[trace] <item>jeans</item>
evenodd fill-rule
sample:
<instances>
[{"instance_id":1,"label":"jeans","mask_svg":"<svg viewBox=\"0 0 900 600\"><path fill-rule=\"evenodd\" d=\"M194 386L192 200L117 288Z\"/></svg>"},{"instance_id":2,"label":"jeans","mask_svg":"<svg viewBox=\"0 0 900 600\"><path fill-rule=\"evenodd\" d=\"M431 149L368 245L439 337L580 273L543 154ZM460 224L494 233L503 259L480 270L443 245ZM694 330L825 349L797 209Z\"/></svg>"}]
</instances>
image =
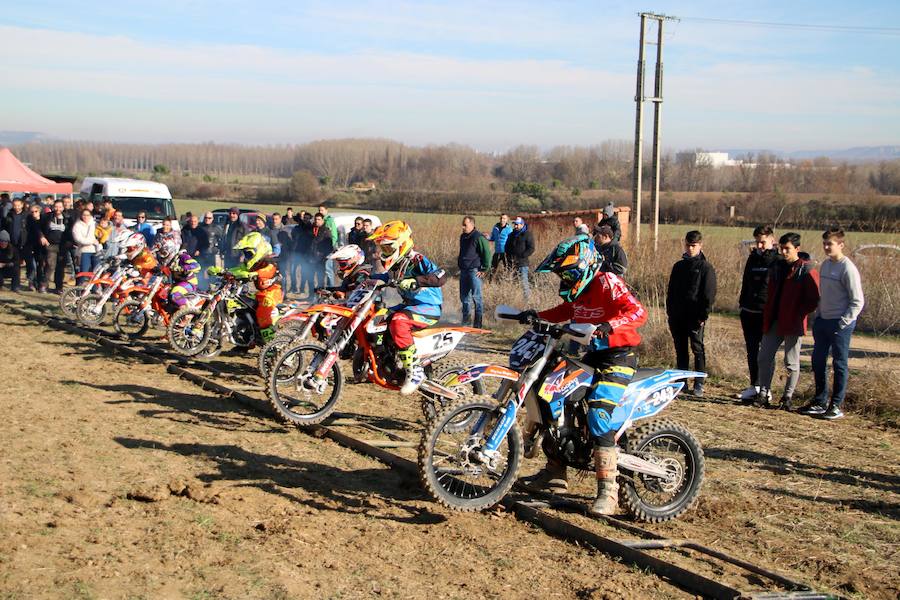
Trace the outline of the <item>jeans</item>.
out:
<instances>
[{"instance_id":1,"label":"jeans","mask_svg":"<svg viewBox=\"0 0 900 600\"><path fill-rule=\"evenodd\" d=\"M56 291L62 291L66 265L66 254L65 249L61 249L59 245L51 244L46 247L46 269L41 283L43 287L47 287L49 282L52 280Z\"/></svg>"},{"instance_id":2,"label":"jeans","mask_svg":"<svg viewBox=\"0 0 900 600\"><path fill-rule=\"evenodd\" d=\"M828 406L829 392L827 378L827 359L830 351L832 357L833 379L831 394L831 405L836 408L840 408L844 400L849 372L848 363L851 336L856 324L855 320L840 330L840 319L824 319L817 317L813 324L814 347L812 357L812 366L814 374L816 392L814 403L820 406Z\"/></svg>"},{"instance_id":3,"label":"jeans","mask_svg":"<svg viewBox=\"0 0 900 600\"><path fill-rule=\"evenodd\" d=\"M772 324L770 331L763 336L759 356L758 385L770 391L774 375L776 354L783 341L785 347L784 358L784 363L788 376L783 393L783 397L791 397L795 391L799 378L801 340L800 336L781 336L777 334L777 321Z\"/></svg>"},{"instance_id":4,"label":"jeans","mask_svg":"<svg viewBox=\"0 0 900 600\"><path fill-rule=\"evenodd\" d=\"M521 282L525 299L528 300L531 294L529 279L529 266L519 266L518 269Z\"/></svg>"},{"instance_id":5,"label":"jeans","mask_svg":"<svg viewBox=\"0 0 900 600\"><path fill-rule=\"evenodd\" d=\"M478 276L478 269L465 269L460 271L460 299L462 307L462 323L467 325L470 321L470 296L474 307L474 327L479 328L483 326L482 280Z\"/></svg>"},{"instance_id":6,"label":"jeans","mask_svg":"<svg viewBox=\"0 0 900 600\"><path fill-rule=\"evenodd\" d=\"M763 312L757 313L741 310L740 315L740 319L746 348L748 369L750 378L750 386L756 386L759 382L759 365L758 360L763 334Z\"/></svg>"},{"instance_id":7,"label":"jeans","mask_svg":"<svg viewBox=\"0 0 900 600\"><path fill-rule=\"evenodd\" d=\"M677 368L683 370L689 370L689 355L688 350L689 344L694 356L694 370L700 372L706 372L706 365L704 339L705 324L676 322L669 320L669 326L675 347Z\"/></svg>"},{"instance_id":8,"label":"jeans","mask_svg":"<svg viewBox=\"0 0 900 600\"><path fill-rule=\"evenodd\" d=\"M324 279L325 283L320 285L320 287L325 286L330 287L334 285L335 277L335 260L326 260L324 266Z\"/></svg>"},{"instance_id":9,"label":"jeans","mask_svg":"<svg viewBox=\"0 0 900 600\"><path fill-rule=\"evenodd\" d=\"M80 256L80 272L93 272L95 269L98 262L97 255L96 253L90 253L82 252ZM83 277L76 282L79 286L87 280L87 278Z\"/></svg>"}]
</instances>

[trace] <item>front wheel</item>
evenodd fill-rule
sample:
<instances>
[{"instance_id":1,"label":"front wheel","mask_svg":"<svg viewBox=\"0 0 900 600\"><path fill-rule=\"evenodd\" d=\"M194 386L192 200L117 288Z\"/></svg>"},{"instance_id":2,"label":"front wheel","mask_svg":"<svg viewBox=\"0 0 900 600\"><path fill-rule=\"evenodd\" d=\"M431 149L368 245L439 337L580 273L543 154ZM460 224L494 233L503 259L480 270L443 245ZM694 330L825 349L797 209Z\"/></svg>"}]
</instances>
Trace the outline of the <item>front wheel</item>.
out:
<instances>
[{"instance_id":1,"label":"front wheel","mask_svg":"<svg viewBox=\"0 0 900 600\"><path fill-rule=\"evenodd\" d=\"M422 484L440 504L459 511L477 511L491 507L502 500L514 484L523 453L522 437L518 424L514 421L499 448L493 453L485 451L484 445L502 417L500 409L492 398L481 396L455 403L443 409L434 420L426 425L419 448L418 461ZM461 421L475 424L463 430L458 425Z\"/></svg>"},{"instance_id":2,"label":"front wheel","mask_svg":"<svg viewBox=\"0 0 900 600\"><path fill-rule=\"evenodd\" d=\"M71 287L65 288L59 297L59 306L63 314L70 319L77 319L77 303L80 298L85 292L85 286L75 286Z\"/></svg>"},{"instance_id":3,"label":"front wheel","mask_svg":"<svg viewBox=\"0 0 900 600\"><path fill-rule=\"evenodd\" d=\"M114 328L119 333L126 336L130 339L137 339L143 336L148 331L150 324L150 309L143 310L143 301L133 299L126 301L119 305L114 314L113 319Z\"/></svg>"},{"instance_id":4,"label":"front wheel","mask_svg":"<svg viewBox=\"0 0 900 600\"><path fill-rule=\"evenodd\" d=\"M320 344L299 344L284 349L277 357L269 373L266 388L267 396L277 419L284 423L289 423L299 426L309 426L319 424L331 415L335 409L342 390L343 376L337 359L330 367L326 379L321 379L314 375L324 360L328 360L328 351Z\"/></svg>"},{"instance_id":5,"label":"front wheel","mask_svg":"<svg viewBox=\"0 0 900 600\"><path fill-rule=\"evenodd\" d=\"M83 324L89 326L96 326L101 324L107 316L109 311L109 302L102 302L103 296L98 293L90 293L80 298L76 304L76 314L79 321Z\"/></svg>"},{"instance_id":6,"label":"front wheel","mask_svg":"<svg viewBox=\"0 0 900 600\"><path fill-rule=\"evenodd\" d=\"M663 467L669 473L666 479L628 471L620 473L621 480L620 499L625 509L636 519L648 522L661 522L674 519L692 507L698 498L704 475L704 456L700 444L689 430L681 424L669 419L651 420L629 432L626 445L627 452Z\"/></svg>"},{"instance_id":7,"label":"front wheel","mask_svg":"<svg viewBox=\"0 0 900 600\"><path fill-rule=\"evenodd\" d=\"M295 327L291 327L278 332L266 343L262 346L258 359L258 369L263 379L267 380L271 372L272 367L279 353L290 345L297 337L299 333L299 329Z\"/></svg>"},{"instance_id":8,"label":"front wheel","mask_svg":"<svg viewBox=\"0 0 900 600\"><path fill-rule=\"evenodd\" d=\"M212 316L206 315L202 309L192 308L185 306L178 310L171 318L167 331L167 335L171 346L174 351L181 355L190 357L198 355L204 351L209 341L209 331L212 327Z\"/></svg>"}]
</instances>

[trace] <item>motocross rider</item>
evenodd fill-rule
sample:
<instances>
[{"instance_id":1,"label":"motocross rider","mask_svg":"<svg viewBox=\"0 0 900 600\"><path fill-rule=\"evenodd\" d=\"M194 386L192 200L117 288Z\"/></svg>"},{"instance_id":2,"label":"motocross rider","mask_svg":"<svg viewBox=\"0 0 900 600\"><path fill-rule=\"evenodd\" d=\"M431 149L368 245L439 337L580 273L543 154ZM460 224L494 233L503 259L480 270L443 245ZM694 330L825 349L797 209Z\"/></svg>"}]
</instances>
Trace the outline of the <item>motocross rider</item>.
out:
<instances>
[{"instance_id":1,"label":"motocross rider","mask_svg":"<svg viewBox=\"0 0 900 600\"><path fill-rule=\"evenodd\" d=\"M147 246L145 237L139 233L134 232L126 235L120 243L119 247L124 249L125 256L131 264L140 274L145 280L158 269L159 264L156 258Z\"/></svg>"},{"instance_id":2,"label":"motocross rider","mask_svg":"<svg viewBox=\"0 0 900 600\"><path fill-rule=\"evenodd\" d=\"M201 270L200 264L190 256L186 250L179 250L175 239L165 239L157 251L157 255L162 267L166 269L171 273L172 285L169 297L172 303L177 307L183 306L187 303L186 295L199 290L198 276Z\"/></svg>"},{"instance_id":3,"label":"motocross rider","mask_svg":"<svg viewBox=\"0 0 900 600\"><path fill-rule=\"evenodd\" d=\"M281 277L276 265L268 260L273 248L258 231L245 234L232 249L241 252L243 262L227 270L237 278L245 280L253 279L257 290L256 297L256 318L262 340L268 342L275 334L274 324L279 317L277 305L283 301L283 294L280 282ZM206 270L211 275L217 275L223 272L223 268L212 266Z\"/></svg>"},{"instance_id":4,"label":"motocross rider","mask_svg":"<svg viewBox=\"0 0 900 600\"><path fill-rule=\"evenodd\" d=\"M593 454L597 480L597 496L591 509L593 515L610 515L616 512L618 493L616 432L621 424L620 415L614 414L637 367L636 349L641 338L637 330L646 320L648 314L620 277L612 273L600 271L602 261L590 237L582 233L562 241L537 267L536 272L554 272L560 277L559 294L565 302L555 307L541 312L527 311L520 314L520 321L535 317L555 323L567 321L597 325L595 336L582 360L595 369L588 397L588 425L594 445ZM568 489L566 465L548 456L546 466L534 476L522 480L524 484L534 490L561 492Z\"/></svg>"},{"instance_id":5,"label":"motocross rider","mask_svg":"<svg viewBox=\"0 0 900 600\"><path fill-rule=\"evenodd\" d=\"M344 295L351 291L364 281L370 278L372 267L365 263L365 255L361 248L354 244L348 244L336 250L327 256L326 259L335 261L336 268L342 279L340 286L318 288L330 292L337 292Z\"/></svg>"},{"instance_id":6,"label":"motocross rider","mask_svg":"<svg viewBox=\"0 0 900 600\"><path fill-rule=\"evenodd\" d=\"M413 242L409 225L401 220L387 222L379 227L367 238L374 241L378 248L383 273L373 274L372 278L388 281L395 280L403 303L390 308L388 327L397 349L397 356L406 373L400 392L406 395L414 393L426 376L417 358L412 331L425 328L438 322L441 314L443 298L441 288L447 280L447 273L422 254L413 250Z\"/></svg>"}]
</instances>

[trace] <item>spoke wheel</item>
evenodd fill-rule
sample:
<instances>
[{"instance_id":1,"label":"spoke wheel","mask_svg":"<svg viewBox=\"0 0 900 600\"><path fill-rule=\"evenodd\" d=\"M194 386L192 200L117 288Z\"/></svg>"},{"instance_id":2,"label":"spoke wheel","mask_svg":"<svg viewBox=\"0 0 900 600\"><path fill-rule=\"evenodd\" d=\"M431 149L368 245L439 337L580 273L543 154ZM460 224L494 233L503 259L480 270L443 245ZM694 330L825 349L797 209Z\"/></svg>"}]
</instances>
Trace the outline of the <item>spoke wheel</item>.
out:
<instances>
[{"instance_id":1,"label":"spoke wheel","mask_svg":"<svg viewBox=\"0 0 900 600\"><path fill-rule=\"evenodd\" d=\"M169 342L174 351L184 356L195 356L201 354L205 349L209 340L209 330L211 326L211 317L203 323L200 322L203 311L195 308L183 307L172 316L167 331Z\"/></svg>"},{"instance_id":2,"label":"spoke wheel","mask_svg":"<svg viewBox=\"0 0 900 600\"><path fill-rule=\"evenodd\" d=\"M316 425L328 418L335 409L342 390L343 378L338 360L331 365L324 380L315 379L313 375L327 355L325 348L318 344L297 344L284 349L277 357L268 377L266 388L267 396L277 419L282 422L302 426Z\"/></svg>"},{"instance_id":3,"label":"spoke wheel","mask_svg":"<svg viewBox=\"0 0 900 600\"><path fill-rule=\"evenodd\" d=\"M440 504L459 511L475 511L489 508L503 499L515 482L523 451L521 434L517 423L513 423L496 453L487 460L482 452L484 444L499 421L501 415L498 407L492 398L482 396L452 404L441 411L431 423L427 424L420 444L418 458L421 479L425 487ZM469 428L459 428L461 422L473 423Z\"/></svg>"},{"instance_id":4,"label":"spoke wheel","mask_svg":"<svg viewBox=\"0 0 900 600\"><path fill-rule=\"evenodd\" d=\"M65 316L71 319L77 319L77 303L81 296L85 290L84 286L77 286L65 288L59 297L59 305L62 312Z\"/></svg>"},{"instance_id":5,"label":"spoke wheel","mask_svg":"<svg viewBox=\"0 0 900 600\"><path fill-rule=\"evenodd\" d=\"M674 519L693 506L698 497L704 474L704 456L699 443L687 428L672 420L661 419L648 422L628 433L626 451L658 465L665 469L669 475L665 479L644 474L625 471L620 493L623 506L637 519L649 522L660 522Z\"/></svg>"},{"instance_id":6,"label":"spoke wheel","mask_svg":"<svg viewBox=\"0 0 900 600\"><path fill-rule=\"evenodd\" d=\"M128 300L120 305L116 310L113 319L114 328L119 333L126 336L131 339L136 339L141 337L148 331L150 324L150 309L145 310L141 310L143 301L139 300Z\"/></svg>"},{"instance_id":7,"label":"spoke wheel","mask_svg":"<svg viewBox=\"0 0 900 600\"><path fill-rule=\"evenodd\" d=\"M80 298L76 305L76 312L78 320L83 324L89 326L96 326L101 324L105 319L109 310L109 303L107 302L101 305L102 295L98 293L90 293Z\"/></svg>"}]
</instances>

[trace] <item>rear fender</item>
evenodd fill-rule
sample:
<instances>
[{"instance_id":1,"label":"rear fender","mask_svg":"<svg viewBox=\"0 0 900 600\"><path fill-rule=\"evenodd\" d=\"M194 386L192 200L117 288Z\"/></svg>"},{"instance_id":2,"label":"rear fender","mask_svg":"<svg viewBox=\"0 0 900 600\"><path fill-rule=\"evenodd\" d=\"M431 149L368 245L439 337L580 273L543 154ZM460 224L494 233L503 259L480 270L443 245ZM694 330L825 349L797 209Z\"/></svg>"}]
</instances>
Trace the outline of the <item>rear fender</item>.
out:
<instances>
[{"instance_id":1,"label":"rear fender","mask_svg":"<svg viewBox=\"0 0 900 600\"><path fill-rule=\"evenodd\" d=\"M444 385L449 388L464 384L473 382L486 377L493 377L513 381L517 381L519 377L519 373L503 366L490 364L477 364L468 367L459 373L451 377Z\"/></svg>"}]
</instances>

